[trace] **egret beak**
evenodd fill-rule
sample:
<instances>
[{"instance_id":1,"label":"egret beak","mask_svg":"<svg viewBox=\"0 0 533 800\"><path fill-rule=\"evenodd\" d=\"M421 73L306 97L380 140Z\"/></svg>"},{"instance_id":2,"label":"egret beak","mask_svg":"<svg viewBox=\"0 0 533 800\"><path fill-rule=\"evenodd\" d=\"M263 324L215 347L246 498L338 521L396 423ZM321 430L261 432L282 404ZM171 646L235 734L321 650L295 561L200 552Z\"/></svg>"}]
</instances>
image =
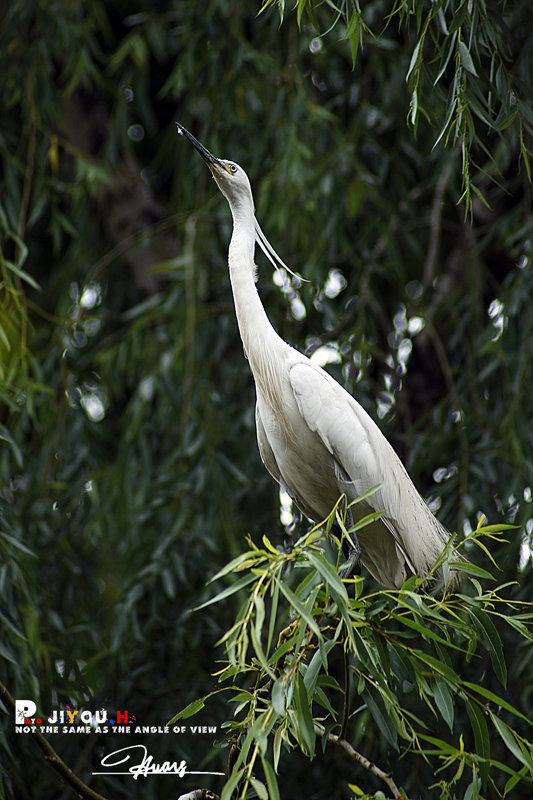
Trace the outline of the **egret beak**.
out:
<instances>
[{"instance_id":1,"label":"egret beak","mask_svg":"<svg viewBox=\"0 0 533 800\"><path fill-rule=\"evenodd\" d=\"M186 137L200 154L211 170L215 167L228 172L228 169L225 163L211 154L196 138L179 123L176 123L178 134Z\"/></svg>"}]
</instances>

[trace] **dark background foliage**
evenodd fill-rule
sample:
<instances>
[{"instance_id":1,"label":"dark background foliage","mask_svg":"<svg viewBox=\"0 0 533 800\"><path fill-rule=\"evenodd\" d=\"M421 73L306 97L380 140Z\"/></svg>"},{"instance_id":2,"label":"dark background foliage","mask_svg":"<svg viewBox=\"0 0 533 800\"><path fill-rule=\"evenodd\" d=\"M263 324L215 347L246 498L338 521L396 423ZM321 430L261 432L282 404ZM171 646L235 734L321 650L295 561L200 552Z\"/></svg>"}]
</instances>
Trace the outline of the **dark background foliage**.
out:
<instances>
[{"instance_id":1,"label":"dark background foliage","mask_svg":"<svg viewBox=\"0 0 533 800\"><path fill-rule=\"evenodd\" d=\"M495 553L502 581L516 581L514 596L530 599L533 467L531 197L526 154L533 114L530 87L533 34L527 2L495 3L489 15L503 54L493 70L481 26L470 28L480 82L474 82L467 56L452 54L435 86L434 64L444 64L449 38L425 40L412 67L424 20L384 23L393 6L378 0L365 4L363 19L380 37L365 34L354 65L348 15L335 21L328 6L315 9L314 22L289 13L281 26L278 12L228 0L157 2L148 12L128 2L14 0L0 14L0 246L0 553L0 675L14 696L34 698L41 710L64 705L127 708L144 724L162 725L181 707L212 688L216 641L232 621L233 603L193 615L190 609L210 595L205 580L245 546L245 535L285 537L276 487L260 464L255 441L252 384L238 336L225 267L231 216L202 162L174 128L178 119L215 153L241 162L251 178L260 225L284 260L310 282L281 285L259 255L261 296L280 335L309 354L319 349L332 372L377 420L450 530L470 531L482 512L490 522L514 522L517 528ZM25 737L11 738L12 720L6 717L0 773L0 797L45 799L70 796ZM285 759L280 780L285 796L344 797L351 769L336 755L305 764ZM161 758L185 758L200 769L224 769L226 751L212 747L214 738L144 737ZM125 738L56 736L52 743L85 781L103 752L124 745ZM515 651L507 633L512 703L530 708L531 652ZM180 792L163 777L133 787L118 779L90 784L108 796L170 797ZM472 126L448 115L462 62L463 97L473 102ZM362 752L387 764L386 746L372 728L359 732ZM205 724L221 724L229 713L222 703L206 710ZM447 16L470 14L465 4L441 6ZM492 105L476 116L475 104L492 92Z\"/></svg>"}]
</instances>

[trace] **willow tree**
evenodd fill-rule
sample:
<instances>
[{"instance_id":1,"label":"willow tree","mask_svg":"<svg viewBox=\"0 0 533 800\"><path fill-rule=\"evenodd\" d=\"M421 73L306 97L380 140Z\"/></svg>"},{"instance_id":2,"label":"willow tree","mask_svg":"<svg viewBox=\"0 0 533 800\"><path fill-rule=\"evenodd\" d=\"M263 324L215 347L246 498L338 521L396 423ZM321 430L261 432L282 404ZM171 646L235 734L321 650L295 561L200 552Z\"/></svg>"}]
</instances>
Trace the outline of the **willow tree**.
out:
<instances>
[{"instance_id":1,"label":"willow tree","mask_svg":"<svg viewBox=\"0 0 533 800\"><path fill-rule=\"evenodd\" d=\"M481 596L495 592L512 605L530 598L529 538L531 533L531 22L527 3L299 4L245 10L230 0L160 4L141 13L126 3L13 1L0 11L0 676L14 697L33 697L40 709L60 704L130 707L139 719L161 725L179 710L215 691L213 644L240 621L230 642L243 631L250 598L259 617L247 617L264 649L273 617L270 648L292 619L303 642L287 640L286 660L309 638L290 703L324 687L324 659L313 661L317 682L304 670L332 633L321 627L327 620L342 627L332 647L331 676L343 691L341 645L352 658L354 633L340 612L375 619L362 640L370 664L378 651L386 659L389 626L403 622L426 641L415 648L446 664L420 630L438 604L402 610L384 596L381 611L379 589L365 576L359 596L346 598L325 565L333 556L285 508L257 456L253 428L253 387L241 351L227 281L228 212L194 155L178 145L174 123L178 118L216 153L237 160L251 177L260 224L286 262L310 281L290 286L271 278L267 263L259 263L263 300L281 336L321 360L378 421L441 519L459 538L473 536L484 513L488 525L515 524L503 537L485 539L486 553L473 543L466 549L475 570L495 571L496 584L480 582ZM467 732L481 787L491 786L482 716L497 748L490 754L497 762L511 746L518 798L528 769L527 732L501 712L521 740L497 730L499 718L487 695L485 712L463 681L480 686L521 714L528 707L531 652L520 625L494 618L487 609L463 609L457 634L462 646L486 653L486 660L466 659L459 686L451 674L430 673L427 695L419 695L421 722ZM312 746L307 714L301 749L257 752L273 768L277 763L282 794L345 796L349 784L376 791L366 770L356 775L351 756L339 758ZM207 580L249 550L273 588L280 562L261 539L275 545L295 526L304 544L285 557L299 563L280 586L279 616L265 603L263 626L259 624L262 593L250 580L240 593L229 578L225 603L214 604L190 616L217 593ZM25 736L1 741L12 757L0 760L2 791L9 798L58 797L57 779ZM366 677L360 708L347 742L386 773L394 754L395 720L385 715ZM131 785L91 776L102 749L116 750L125 740L53 738L52 745L78 775L105 796L131 796ZM184 758L226 770L226 748L147 736L146 743L163 760ZM287 660L266 668L253 649L259 688L272 680L277 711L291 708L278 671L289 668ZM216 694L198 714L219 726L219 744L228 744L223 722L232 720L224 692ZM427 771L396 781L414 796L427 790ZM363 722L372 716L372 697L382 715L388 739ZM143 797L167 792L156 779L143 785ZM473 619L485 610L498 633ZM261 770L252 776L269 787Z\"/></svg>"}]
</instances>

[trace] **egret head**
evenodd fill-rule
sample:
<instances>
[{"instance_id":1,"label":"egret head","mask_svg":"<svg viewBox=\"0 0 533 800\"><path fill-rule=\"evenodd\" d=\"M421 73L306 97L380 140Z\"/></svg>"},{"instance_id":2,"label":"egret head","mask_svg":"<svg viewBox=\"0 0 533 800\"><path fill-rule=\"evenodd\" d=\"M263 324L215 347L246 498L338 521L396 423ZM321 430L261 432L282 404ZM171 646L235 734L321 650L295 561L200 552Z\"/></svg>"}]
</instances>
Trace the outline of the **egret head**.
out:
<instances>
[{"instance_id":1,"label":"egret head","mask_svg":"<svg viewBox=\"0 0 533 800\"><path fill-rule=\"evenodd\" d=\"M219 188L230 204L245 201L253 205L252 191L249 180L244 170L233 161L216 158L190 133L180 124L176 122L178 133L186 137L200 154L208 166Z\"/></svg>"}]
</instances>

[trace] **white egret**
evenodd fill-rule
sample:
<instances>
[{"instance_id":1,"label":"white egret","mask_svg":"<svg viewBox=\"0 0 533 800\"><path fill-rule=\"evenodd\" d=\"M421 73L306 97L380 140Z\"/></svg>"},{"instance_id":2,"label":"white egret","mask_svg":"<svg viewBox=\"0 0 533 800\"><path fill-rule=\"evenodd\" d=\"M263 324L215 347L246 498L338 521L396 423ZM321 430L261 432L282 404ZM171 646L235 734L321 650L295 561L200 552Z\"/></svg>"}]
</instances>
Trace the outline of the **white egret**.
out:
<instances>
[{"instance_id":1,"label":"white egret","mask_svg":"<svg viewBox=\"0 0 533 800\"><path fill-rule=\"evenodd\" d=\"M255 382L256 394L256 423L259 452L266 468L306 516L317 522L326 519L342 494L351 502L375 485L380 487L361 502L352 506L353 517L357 520L372 511L382 511L382 517L358 531L358 540L353 538L349 564L353 569L358 559L381 584L398 589L411 574L427 577L450 535L432 513L416 489L398 456L368 413L326 372L284 341L270 323L256 288L255 246L257 242L274 266L285 266L262 232L255 218L253 196L249 180L243 169L233 161L216 158L179 123L178 132L186 136L206 162L219 188L228 201L234 219L228 257L229 273L239 331Z\"/></svg>"}]
</instances>

